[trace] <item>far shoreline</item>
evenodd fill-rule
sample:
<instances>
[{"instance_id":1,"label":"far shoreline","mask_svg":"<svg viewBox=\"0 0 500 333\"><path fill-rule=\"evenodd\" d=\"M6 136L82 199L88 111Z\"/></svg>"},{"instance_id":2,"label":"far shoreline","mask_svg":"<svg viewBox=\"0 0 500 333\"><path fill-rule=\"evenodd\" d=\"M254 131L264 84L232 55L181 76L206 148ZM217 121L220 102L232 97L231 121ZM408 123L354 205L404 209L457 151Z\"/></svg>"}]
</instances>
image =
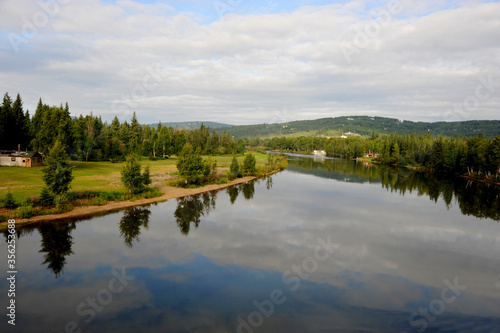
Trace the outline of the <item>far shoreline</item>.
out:
<instances>
[{"instance_id":1,"label":"far shoreline","mask_svg":"<svg viewBox=\"0 0 500 333\"><path fill-rule=\"evenodd\" d=\"M263 178L256 176L246 176L248 177L239 178L224 184L211 184L196 188L184 188L169 186L164 187L160 189L164 194L161 196L153 198L122 201L113 201L101 206L92 206L76 207L71 211L59 214L43 215L39 215L26 219L15 219L17 226L25 226L42 222L50 222L68 219L91 217L98 214L110 212L127 208L171 200L218 190ZM9 222L0 222L0 231L6 230ZM272 175L283 170L277 170L267 173L264 177Z\"/></svg>"},{"instance_id":2,"label":"far shoreline","mask_svg":"<svg viewBox=\"0 0 500 333\"><path fill-rule=\"evenodd\" d=\"M414 170L416 171L433 173L433 171L422 167L417 167L409 165L389 164L382 163L378 161L374 161L368 158L354 158L353 160L359 161L376 164L383 165L387 165L397 167L401 167ZM472 181L481 182L487 184L492 184L498 186L500 186L500 182L496 182L486 179L479 179L466 175L457 174L453 174L453 176L458 177Z\"/></svg>"}]
</instances>

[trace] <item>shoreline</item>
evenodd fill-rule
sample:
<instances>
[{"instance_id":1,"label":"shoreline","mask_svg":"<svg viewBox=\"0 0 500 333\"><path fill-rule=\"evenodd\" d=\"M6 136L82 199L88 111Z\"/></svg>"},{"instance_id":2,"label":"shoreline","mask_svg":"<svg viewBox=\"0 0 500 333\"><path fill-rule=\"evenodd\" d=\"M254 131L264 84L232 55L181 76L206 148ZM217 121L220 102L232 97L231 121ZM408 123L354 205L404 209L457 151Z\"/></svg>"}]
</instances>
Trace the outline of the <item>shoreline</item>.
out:
<instances>
[{"instance_id":1,"label":"shoreline","mask_svg":"<svg viewBox=\"0 0 500 333\"><path fill-rule=\"evenodd\" d=\"M100 206L92 206L76 207L72 210L64 213L48 215L40 215L25 219L15 219L17 225L24 226L41 222L62 220L66 219L90 217L100 213L105 213L132 207L167 201L173 199L182 198L188 196L219 190L258 179L263 177L253 176L246 176L248 177L239 178L225 184L211 184L196 188L183 188L167 186L159 190L165 193L161 196L153 198L122 201L112 201ZM0 232L7 228L8 222L0 222ZM282 170L276 170L265 175L270 176Z\"/></svg>"},{"instance_id":2,"label":"shoreline","mask_svg":"<svg viewBox=\"0 0 500 333\"><path fill-rule=\"evenodd\" d=\"M385 164L377 161L373 161L369 159L365 158L355 158L354 160L366 162L375 164L384 165L388 165L398 167L402 167L418 171L425 172L434 172L431 170L429 170L421 167L407 166L395 164ZM478 179L467 175L453 174L456 177L458 177L473 181L481 182L487 184L492 184L500 187L500 183L492 181L485 179Z\"/></svg>"}]
</instances>

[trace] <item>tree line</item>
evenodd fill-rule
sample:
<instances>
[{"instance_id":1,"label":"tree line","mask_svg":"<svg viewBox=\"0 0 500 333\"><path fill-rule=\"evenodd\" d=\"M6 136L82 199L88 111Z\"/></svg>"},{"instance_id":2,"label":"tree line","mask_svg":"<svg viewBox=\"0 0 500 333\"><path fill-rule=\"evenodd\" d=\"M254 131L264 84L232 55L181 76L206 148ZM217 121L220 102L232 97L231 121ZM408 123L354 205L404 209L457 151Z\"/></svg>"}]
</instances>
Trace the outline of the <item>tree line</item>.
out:
<instances>
[{"instance_id":1,"label":"tree line","mask_svg":"<svg viewBox=\"0 0 500 333\"><path fill-rule=\"evenodd\" d=\"M288 169L292 171L345 182L379 184L389 191L403 195L410 193L416 193L420 196L428 196L430 200L436 202L441 198L448 208L452 205L457 204L463 214L483 218L489 218L500 222L500 200L498 200L499 190L495 186L472 181L458 177L448 177L444 175L437 176L431 172L419 172L406 168L397 168L386 165L373 165L360 162L354 163L346 163L342 161L333 159L318 161L311 158L295 159L289 161Z\"/></svg>"},{"instance_id":2,"label":"tree line","mask_svg":"<svg viewBox=\"0 0 500 333\"><path fill-rule=\"evenodd\" d=\"M463 174L467 173L485 177L493 174L497 179L500 167L500 136L486 138L482 134L472 137L448 137L418 134L406 134L402 135L394 134L383 136L373 133L371 137L363 138L359 137L339 138L311 137L300 137L294 138L282 137L265 140L258 143L270 149L276 149L288 151L301 151L310 152L316 149L325 151L328 157L336 157L359 158L368 153L378 155L376 159L382 163L406 166L411 165L425 168L438 172L445 172Z\"/></svg>"},{"instance_id":3,"label":"tree line","mask_svg":"<svg viewBox=\"0 0 500 333\"><path fill-rule=\"evenodd\" d=\"M39 100L37 107L33 116L23 108L23 103L19 93L14 102L7 92L0 107L0 149L7 150L17 149L19 143L25 149L38 151L45 155L58 139L65 148L71 159L87 161L116 160L123 160L130 154L148 156L152 158L167 158L171 155L178 155L186 143L190 143L195 149L199 149L204 154L226 154L243 153L245 149L243 140L235 140L226 132L220 134L203 125L198 129L191 130L166 127L159 122L156 127L138 124L135 111L130 122L121 122L116 115L111 123L103 122L100 116L89 115L76 117L71 116L68 104L57 106L50 106Z\"/></svg>"}]
</instances>

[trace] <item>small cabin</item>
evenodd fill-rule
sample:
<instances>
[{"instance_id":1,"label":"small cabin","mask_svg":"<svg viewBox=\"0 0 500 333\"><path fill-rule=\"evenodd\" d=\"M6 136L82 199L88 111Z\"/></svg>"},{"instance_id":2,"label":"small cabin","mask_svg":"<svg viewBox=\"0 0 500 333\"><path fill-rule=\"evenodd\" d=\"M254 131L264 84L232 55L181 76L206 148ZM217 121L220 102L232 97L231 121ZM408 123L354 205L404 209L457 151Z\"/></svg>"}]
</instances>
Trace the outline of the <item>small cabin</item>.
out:
<instances>
[{"instance_id":1,"label":"small cabin","mask_svg":"<svg viewBox=\"0 0 500 333\"><path fill-rule=\"evenodd\" d=\"M34 167L38 167L43 165L43 159L41 154L37 152L33 151L7 151L3 150L5 151L0 151L0 166L12 166L27 167L29 168Z\"/></svg>"}]
</instances>

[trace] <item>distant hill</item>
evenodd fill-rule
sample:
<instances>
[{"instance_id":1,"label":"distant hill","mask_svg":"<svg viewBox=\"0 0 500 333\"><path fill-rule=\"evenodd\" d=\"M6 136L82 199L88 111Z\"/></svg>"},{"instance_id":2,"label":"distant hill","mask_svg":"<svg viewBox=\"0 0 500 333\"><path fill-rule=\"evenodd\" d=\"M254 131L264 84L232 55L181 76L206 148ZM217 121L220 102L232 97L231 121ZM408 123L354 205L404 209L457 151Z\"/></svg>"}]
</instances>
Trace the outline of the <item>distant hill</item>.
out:
<instances>
[{"instance_id":1,"label":"distant hill","mask_svg":"<svg viewBox=\"0 0 500 333\"><path fill-rule=\"evenodd\" d=\"M407 133L428 134L448 136L474 136L480 133L487 137L500 135L500 121L496 120L488 120L484 121L480 120L452 122L422 122L404 121L392 118L361 116L352 116L348 117L325 118L314 120L295 121L277 124L264 124L235 126L223 129L236 138L266 137L287 136L295 137L300 136L314 136L318 135L331 136L339 136L346 133L355 133L363 136L367 136L374 132L382 134L403 134Z\"/></svg>"},{"instance_id":2,"label":"distant hill","mask_svg":"<svg viewBox=\"0 0 500 333\"><path fill-rule=\"evenodd\" d=\"M173 128L177 127L180 129L199 129L202 123L203 123L205 127L210 127L210 129L219 129L233 127L233 125L215 122L207 121L193 121L191 122L169 122L163 123L162 121L162 125ZM148 126L155 127L159 124L157 123L153 124L149 124Z\"/></svg>"}]
</instances>

